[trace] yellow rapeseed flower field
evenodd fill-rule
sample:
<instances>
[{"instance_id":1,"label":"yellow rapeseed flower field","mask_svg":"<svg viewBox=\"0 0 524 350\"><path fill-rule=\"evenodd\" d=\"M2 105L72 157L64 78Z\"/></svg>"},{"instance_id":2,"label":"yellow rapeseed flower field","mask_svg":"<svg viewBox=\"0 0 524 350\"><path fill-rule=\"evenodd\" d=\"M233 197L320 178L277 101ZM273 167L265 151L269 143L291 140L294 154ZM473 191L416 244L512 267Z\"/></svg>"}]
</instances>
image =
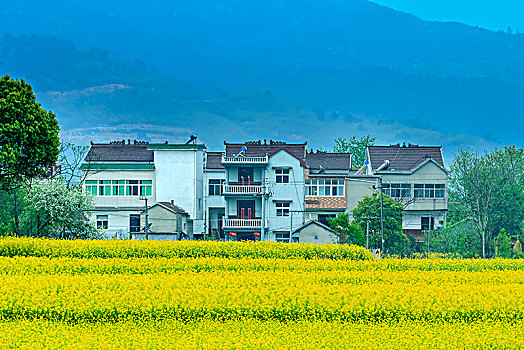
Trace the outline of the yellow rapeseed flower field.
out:
<instances>
[{"instance_id":1,"label":"yellow rapeseed flower field","mask_svg":"<svg viewBox=\"0 0 524 350\"><path fill-rule=\"evenodd\" d=\"M0 347L33 349L62 348L96 349L223 348L273 348L315 349L324 348L389 349L438 349L465 348L518 349L524 347L520 333L524 324L524 261L507 259L477 260L453 259L389 259L375 260L362 248L337 245L202 242L68 241L6 238L0 240Z\"/></svg>"}]
</instances>

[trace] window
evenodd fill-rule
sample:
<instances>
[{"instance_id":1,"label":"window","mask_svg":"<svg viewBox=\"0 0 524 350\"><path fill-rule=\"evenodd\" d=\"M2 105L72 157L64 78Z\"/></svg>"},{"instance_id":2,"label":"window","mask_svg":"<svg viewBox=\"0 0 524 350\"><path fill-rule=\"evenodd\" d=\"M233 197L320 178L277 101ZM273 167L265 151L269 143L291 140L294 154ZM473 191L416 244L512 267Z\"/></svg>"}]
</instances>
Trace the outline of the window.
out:
<instances>
[{"instance_id":1,"label":"window","mask_svg":"<svg viewBox=\"0 0 524 350\"><path fill-rule=\"evenodd\" d=\"M114 180L112 181L113 189L113 196L124 196L124 189L125 181L123 180Z\"/></svg>"},{"instance_id":2,"label":"window","mask_svg":"<svg viewBox=\"0 0 524 350\"><path fill-rule=\"evenodd\" d=\"M129 222L129 226L130 232L140 232L140 214L130 214Z\"/></svg>"},{"instance_id":3,"label":"window","mask_svg":"<svg viewBox=\"0 0 524 350\"><path fill-rule=\"evenodd\" d=\"M152 192L152 180L141 180L140 183L140 196L151 196Z\"/></svg>"},{"instance_id":4,"label":"window","mask_svg":"<svg viewBox=\"0 0 524 350\"><path fill-rule=\"evenodd\" d=\"M345 195L344 190L344 186L345 180L306 180L306 196L337 196L342 197Z\"/></svg>"},{"instance_id":5,"label":"window","mask_svg":"<svg viewBox=\"0 0 524 350\"><path fill-rule=\"evenodd\" d=\"M434 230L434 219L435 218L431 217L431 229L430 226L430 217L421 217L421 229L424 231Z\"/></svg>"},{"instance_id":6,"label":"window","mask_svg":"<svg viewBox=\"0 0 524 350\"><path fill-rule=\"evenodd\" d=\"M218 196L222 195L223 187L223 185L225 181L224 179L210 179L209 182L209 193L208 191L209 196Z\"/></svg>"},{"instance_id":7,"label":"window","mask_svg":"<svg viewBox=\"0 0 524 350\"><path fill-rule=\"evenodd\" d=\"M443 184L416 184L414 185L415 189L415 198L445 198L445 185Z\"/></svg>"},{"instance_id":8,"label":"window","mask_svg":"<svg viewBox=\"0 0 524 350\"><path fill-rule=\"evenodd\" d=\"M279 168L275 169L276 175L276 183L289 183L289 179L290 169L277 169Z\"/></svg>"},{"instance_id":9,"label":"window","mask_svg":"<svg viewBox=\"0 0 524 350\"><path fill-rule=\"evenodd\" d=\"M276 242L279 242L288 243L290 238L290 234L288 231L284 231L282 232L275 232L275 238Z\"/></svg>"},{"instance_id":10,"label":"window","mask_svg":"<svg viewBox=\"0 0 524 350\"><path fill-rule=\"evenodd\" d=\"M86 180L85 183L85 194L88 195L97 195L97 182L99 181L93 180Z\"/></svg>"},{"instance_id":11,"label":"window","mask_svg":"<svg viewBox=\"0 0 524 350\"><path fill-rule=\"evenodd\" d=\"M111 181L109 180L99 180L99 186L98 188L99 192L99 196L110 196L111 194Z\"/></svg>"},{"instance_id":12,"label":"window","mask_svg":"<svg viewBox=\"0 0 524 350\"><path fill-rule=\"evenodd\" d=\"M392 197L393 198L410 198L411 196L411 185L409 184L384 184L383 183L382 188L383 193L388 195Z\"/></svg>"},{"instance_id":13,"label":"window","mask_svg":"<svg viewBox=\"0 0 524 350\"><path fill-rule=\"evenodd\" d=\"M98 229L108 229L108 215L97 215L96 218L96 224Z\"/></svg>"},{"instance_id":14,"label":"window","mask_svg":"<svg viewBox=\"0 0 524 350\"><path fill-rule=\"evenodd\" d=\"M445 185L443 184L436 184L435 187L435 198L445 198Z\"/></svg>"},{"instance_id":15,"label":"window","mask_svg":"<svg viewBox=\"0 0 524 350\"><path fill-rule=\"evenodd\" d=\"M139 181L137 180L127 180L126 183L127 184L126 189L126 195L129 196L138 196L139 191L139 187L138 185Z\"/></svg>"},{"instance_id":16,"label":"window","mask_svg":"<svg viewBox=\"0 0 524 350\"><path fill-rule=\"evenodd\" d=\"M279 216L289 216L290 206L290 202L276 202L276 215Z\"/></svg>"},{"instance_id":17,"label":"window","mask_svg":"<svg viewBox=\"0 0 524 350\"><path fill-rule=\"evenodd\" d=\"M328 218L334 218L338 215L336 214L318 214L318 221L324 224L329 227L330 225L328 221Z\"/></svg>"}]
</instances>

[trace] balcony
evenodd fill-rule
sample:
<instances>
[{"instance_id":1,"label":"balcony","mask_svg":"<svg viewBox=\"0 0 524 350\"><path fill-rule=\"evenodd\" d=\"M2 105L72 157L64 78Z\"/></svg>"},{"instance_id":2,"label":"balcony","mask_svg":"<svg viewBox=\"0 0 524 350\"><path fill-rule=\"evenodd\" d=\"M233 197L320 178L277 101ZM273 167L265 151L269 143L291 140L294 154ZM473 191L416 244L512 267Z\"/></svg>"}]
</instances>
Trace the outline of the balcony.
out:
<instances>
[{"instance_id":1,"label":"balcony","mask_svg":"<svg viewBox=\"0 0 524 350\"><path fill-rule=\"evenodd\" d=\"M225 185L224 188L223 194L231 196L231 195L236 196L252 196L261 195L263 192L263 186L259 185Z\"/></svg>"},{"instance_id":2,"label":"balcony","mask_svg":"<svg viewBox=\"0 0 524 350\"><path fill-rule=\"evenodd\" d=\"M223 218L222 221L222 225L223 229L227 229L248 230L258 229L262 228L262 219L229 219ZM267 219L266 221L266 225L265 225L267 228Z\"/></svg>"},{"instance_id":3,"label":"balcony","mask_svg":"<svg viewBox=\"0 0 524 350\"><path fill-rule=\"evenodd\" d=\"M268 162L268 156L260 157L248 157L240 155L241 156L228 156L222 155L222 165L227 166L236 166L234 165L241 166L247 165L256 166L266 166Z\"/></svg>"}]
</instances>

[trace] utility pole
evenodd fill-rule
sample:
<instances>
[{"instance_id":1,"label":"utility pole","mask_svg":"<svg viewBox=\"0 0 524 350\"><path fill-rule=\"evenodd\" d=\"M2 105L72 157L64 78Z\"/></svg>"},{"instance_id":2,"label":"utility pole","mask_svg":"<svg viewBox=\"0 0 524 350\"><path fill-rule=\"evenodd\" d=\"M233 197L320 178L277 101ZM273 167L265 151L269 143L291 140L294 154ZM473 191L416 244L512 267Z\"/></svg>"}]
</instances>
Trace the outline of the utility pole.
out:
<instances>
[{"instance_id":1,"label":"utility pole","mask_svg":"<svg viewBox=\"0 0 524 350\"><path fill-rule=\"evenodd\" d=\"M429 219L429 229L428 234L427 247L427 251L429 254L430 250L430 240L432 228L432 221L433 219L432 214L430 214Z\"/></svg>"},{"instance_id":2,"label":"utility pole","mask_svg":"<svg viewBox=\"0 0 524 350\"><path fill-rule=\"evenodd\" d=\"M370 220L374 219L378 219L378 217L374 216L370 217L362 217L362 219L365 219L367 221L366 226L366 249L369 249L369 230Z\"/></svg>"},{"instance_id":3,"label":"utility pole","mask_svg":"<svg viewBox=\"0 0 524 350\"><path fill-rule=\"evenodd\" d=\"M366 248L368 251L369 247L369 224L370 222L368 218L366 226Z\"/></svg>"},{"instance_id":4,"label":"utility pole","mask_svg":"<svg viewBox=\"0 0 524 350\"><path fill-rule=\"evenodd\" d=\"M382 178L380 175L379 180L380 200L380 210L381 230L381 254L383 254L384 250L384 242L385 244L384 235L384 225L383 206L383 199L382 182Z\"/></svg>"},{"instance_id":5,"label":"utility pole","mask_svg":"<svg viewBox=\"0 0 524 350\"><path fill-rule=\"evenodd\" d=\"M148 218L148 198L145 196L140 196L140 199L145 201L145 230L144 228L145 236L145 240L148 240L148 233L149 229Z\"/></svg>"}]
</instances>

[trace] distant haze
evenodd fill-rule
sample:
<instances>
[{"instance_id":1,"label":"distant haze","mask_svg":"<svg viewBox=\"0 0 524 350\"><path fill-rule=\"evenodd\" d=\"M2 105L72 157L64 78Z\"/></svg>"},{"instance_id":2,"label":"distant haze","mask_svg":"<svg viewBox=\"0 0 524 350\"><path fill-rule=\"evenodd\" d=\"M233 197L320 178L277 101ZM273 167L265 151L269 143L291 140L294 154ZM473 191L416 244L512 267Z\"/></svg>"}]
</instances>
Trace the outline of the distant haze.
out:
<instances>
[{"instance_id":1,"label":"distant haze","mask_svg":"<svg viewBox=\"0 0 524 350\"><path fill-rule=\"evenodd\" d=\"M51 0L24 0L0 8L0 73L26 79L32 85L44 107L57 113L64 139L78 143L101 142L125 138L159 141L186 141L190 134L195 134L212 149L222 149L224 140L241 142L252 139L273 139L297 142L308 141L308 147L330 149L336 137L375 135L379 144L408 143L443 146L446 157L463 145L482 150L511 143L524 144L524 34L516 35L456 23L428 21L366 0L263 0L157 0L150 2L135 0ZM503 30L523 11L511 7L491 9L487 1L463 2L417 0L426 7L401 8L398 0L398 9L431 19L460 20L475 25L497 28L505 12ZM475 18L493 21L490 25L474 22ZM429 11L429 18L413 9Z\"/></svg>"},{"instance_id":2,"label":"distant haze","mask_svg":"<svg viewBox=\"0 0 524 350\"><path fill-rule=\"evenodd\" d=\"M464 23L473 26L477 26L496 31L501 30L506 31L509 26L514 31L524 32L524 1L520 0L373 0L375 3L387 6L400 11L412 14L425 20L440 21L451 21Z\"/></svg>"}]
</instances>

